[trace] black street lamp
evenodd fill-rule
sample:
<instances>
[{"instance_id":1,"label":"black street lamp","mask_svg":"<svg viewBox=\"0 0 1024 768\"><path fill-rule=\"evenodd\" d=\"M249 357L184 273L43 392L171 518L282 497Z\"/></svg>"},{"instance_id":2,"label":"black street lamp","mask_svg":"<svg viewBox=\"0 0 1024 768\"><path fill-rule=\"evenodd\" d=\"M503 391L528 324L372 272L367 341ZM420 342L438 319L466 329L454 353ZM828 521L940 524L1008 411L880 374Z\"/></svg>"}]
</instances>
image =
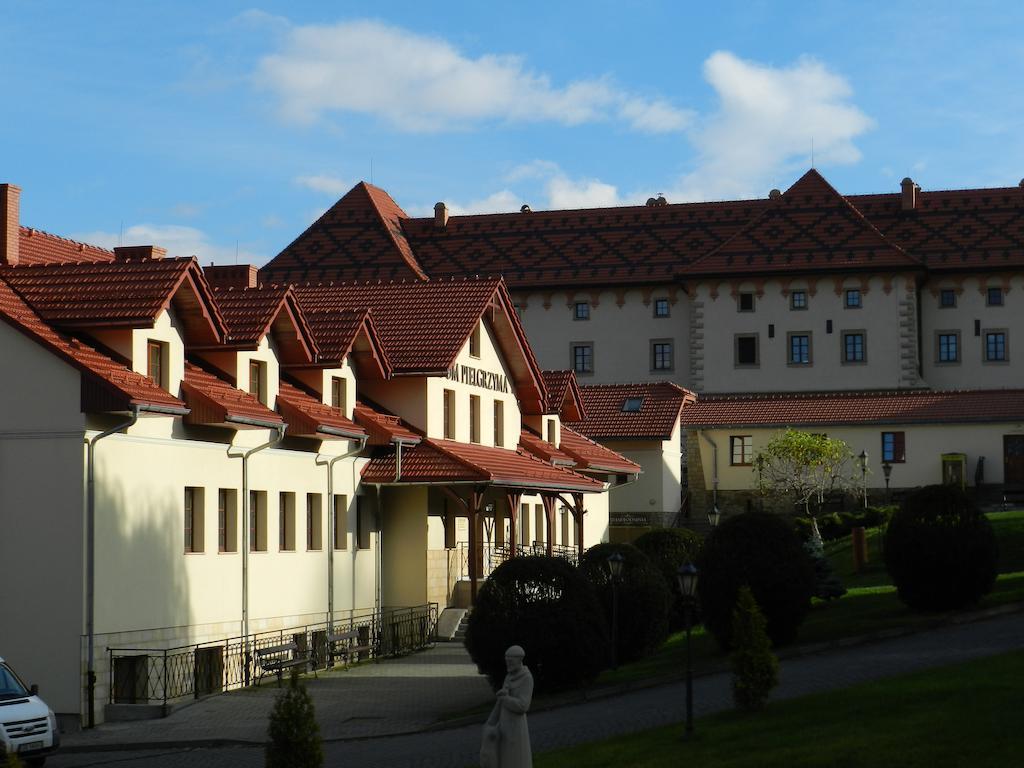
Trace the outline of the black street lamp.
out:
<instances>
[{"instance_id":1,"label":"black street lamp","mask_svg":"<svg viewBox=\"0 0 1024 768\"><path fill-rule=\"evenodd\" d=\"M868 454L866 450L862 450L858 458L859 458L862 477L863 506L866 510L868 503L866 481L866 477L868 461Z\"/></svg>"},{"instance_id":2,"label":"black street lamp","mask_svg":"<svg viewBox=\"0 0 1024 768\"><path fill-rule=\"evenodd\" d=\"M680 566L677 572L677 578L679 587L683 600L686 629L686 719L684 739L688 740L692 738L693 728L693 690L692 673L691 634L693 614L696 598L696 591L698 576L698 569L694 564L689 562Z\"/></svg>"},{"instance_id":3,"label":"black street lamp","mask_svg":"<svg viewBox=\"0 0 1024 768\"><path fill-rule=\"evenodd\" d=\"M721 516L721 513L716 504L707 514L707 518L709 525L713 528L719 524Z\"/></svg>"},{"instance_id":4,"label":"black street lamp","mask_svg":"<svg viewBox=\"0 0 1024 768\"><path fill-rule=\"evenodd\" d=\"M612 641L612 669L617 669L618 604L618 591L622 576L625 559L621 553L616 551L607 558L608 567L612 589L612 625L611 629Z\"/></svg>"},{"instance_id":5,"label":"black street lamp","mask_svg":"<svg viewBox=\"0 0 1024 768\"><path fill-rule=\"evenodd\" d=\"M887 460L882 463L882 466L886 489L886 503L890 503L890 481L892 469L892 464Z\"/></svg>"}]
</instances>

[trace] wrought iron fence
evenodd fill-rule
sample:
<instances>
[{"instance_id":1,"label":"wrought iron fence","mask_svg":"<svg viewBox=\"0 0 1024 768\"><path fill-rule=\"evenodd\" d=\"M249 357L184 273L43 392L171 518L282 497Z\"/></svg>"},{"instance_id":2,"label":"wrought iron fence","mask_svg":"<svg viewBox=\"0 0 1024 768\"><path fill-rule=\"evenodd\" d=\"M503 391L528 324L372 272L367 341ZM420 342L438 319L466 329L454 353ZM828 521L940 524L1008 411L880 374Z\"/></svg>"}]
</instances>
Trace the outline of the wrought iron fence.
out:
<instances>
[{"instance_id":1,"label":"wrought iron fence","mask_svg":"<svg viewBox=\"0 0 1024 768\"><path fill-rule=\"evenodd\" d=\"M293 642L296 646L295 657L307 659L310 669L323 668L328 663L327 645L329 633L347 630L359 632L361 642L372 646L371 657L378 658L401 655L425 648L435 641L438 616L437 602L418 606L390 609L377 612L372 609L352 612L347 618L335 621L332 628L326 622L251 634L247 645L241 636L170 648L109 648L109 702L115 704L138 704L163 705L166 716L168 704L246 686L258 677L255 662L255 650Z\"/></svg>"},{"instance_id":2,"label":"wrought iron fence","mask_svg":"<svg viewBox=\"0 0 1024 768\"><path fill-rule=\"evenodd\" d=\"M511 556L510 546L506 545L479 545L477 549L478 555L478 578L485 579L500 565ZM460 542L456 548L456 572L459 579L469 579L469 563L470 551L468 543ZM565 559L575 566L579 560L579 552L577 546L567 545L552 545L552 555ZM543 542L535 542L530 544L516 546L516 556L547 555L547 545Z\"/></svg>"}]
</instances>

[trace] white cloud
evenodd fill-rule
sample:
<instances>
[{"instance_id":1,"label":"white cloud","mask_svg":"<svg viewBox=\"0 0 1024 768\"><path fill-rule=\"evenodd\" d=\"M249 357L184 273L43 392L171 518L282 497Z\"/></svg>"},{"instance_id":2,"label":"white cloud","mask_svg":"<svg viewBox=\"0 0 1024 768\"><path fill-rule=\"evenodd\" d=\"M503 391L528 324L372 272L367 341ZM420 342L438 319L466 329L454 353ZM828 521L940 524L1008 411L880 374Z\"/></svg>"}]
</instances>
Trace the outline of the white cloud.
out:
<instances>
[{"instance_id":1,"label":"white cloud","mask_svg":"<svg viewBox=\"0 0 1024 768\"><path fill-rule=\"evenodd\" d=\"M570 208L588 208L620 205L621 201L616 187L596 179L571 179L563 174L558 174L547 182L548 206L555 209Z\"/></svg>"},{"instance_id":2,"label":"white cloud","mask_svg":"<svg viewBox=\"0 0 1024 768\"><path fill-rule=\"evenodd\" d=\"M97 231L72 235L75 240L110 248L120 245L155 245L166 249L168 257L181 257L196 256L201 264L206 265L212 262L220 264L248 263L261 264L267 259L262 256L245 249L234 246L219 246L209 242L207 235L200 230L192 227L178 225L163 225L140 224L131 226L124 230L123 236L116 233Z\"/></svg>"},{"instance_id":3,"label":"white cloud","mask_svg":"<svg viewBox=\"0 0 1024 768\"><path fill-rule=\"evenodd\" d=\"M721 51L712 54L704 63L704 77L719 95L718 111L700 120L689 136L699 154L696 169L679 180L670 196L670 201L716 199L765 195L774 180L791 177L794 171L809 166L813 140L815 166L854 163L862 156L852 141L875 125L852 101L852 90L848 82L814 58L802 57L790 66L777 68L741 59L729 52Z\"/></svg>"},{"instance_id":4,"label":"white cloud","mask_svg":"<svg viewBox=\"0 0 1024 768\"><path fill-rule=\"evenodd\" d=\"M315 175L307 175L295 177L294 182L299 185L311 190L322 193L337 196L346 192L351 188L352 184L344 180L334 176L326 174L319 174Z\"/></svg>"},{"instance_id":5,"label":"white cloud","mask_svg":"<svg viewBox=\"0 0 1024 768\"><path fill-rule=\"evenodd\" d=\"M254 74L254 83L278 97L280 113L288 119L308 124L330 112L350 112L374 115L405 131L436 131L446 129L465 129L484 121L551 122L571 125L618 119L639 132L656 133L679 131L690 123L690 114L661 99L649 100L623 90L608 77L588 78L556 87L547 75L530 70L520 56L489 54L470 59L444 40L419 35L407 30L368 19L328 25L290 26L282 36L278 50L261 59Z\"/></svg>"},{"instance_id":6,"label":"white cloud","mask_svg":"<svg viewBox=\"0 0 1024 768\"><path fill-rule=\"evenodd\" d=\"M171 212L176 216L183 218L192 218L202 213L204 206L197 204L183 202L172 206Z\"/></svg>"}]
</instances>

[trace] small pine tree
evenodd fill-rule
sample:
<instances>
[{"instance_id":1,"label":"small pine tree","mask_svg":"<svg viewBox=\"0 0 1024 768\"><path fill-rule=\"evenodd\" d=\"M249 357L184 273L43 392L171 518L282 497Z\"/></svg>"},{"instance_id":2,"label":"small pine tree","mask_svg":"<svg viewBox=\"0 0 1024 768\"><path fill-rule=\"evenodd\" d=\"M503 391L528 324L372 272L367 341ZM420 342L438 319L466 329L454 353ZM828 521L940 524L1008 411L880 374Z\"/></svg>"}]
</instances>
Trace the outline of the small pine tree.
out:
<instances>
[{"instance_id":1,"label":"small pine tree","mask_svg":"<svg viewBox=\"0 0 1024 768\"><path fill-rule=\"evenodd\" d=\"M820 599L829 600L841 597L848 592L836 574L829 560L824 554L823 546L821 540L812 539L804 543L804 548L812 560L814 568L815 584L814 596Z\"/></svg>"},{"instance_id":2,"label":"small pine tree","mask_svg":"<svg viewBox=\"0 0 1024 768\"><path fill-rule=\"evenodd\" d=\"M766 631L766 621L749 587L745 585L739 589L733 615L733 637L735 650L732 655L734 702L739 709L746 711L760 710L765 706L769 693L778 683L778 661L771 649L770 641Z\"/></svg>"},{"instance_id":3,"label":"small pine tree","mask_svg":"<svg viewBox=\"0 0 1024 768\"><path fill-rule=\"evenodd\" d=\"M270 716L268 730L269 741L265 751L265 768L320 768L323 764L323 754L318 724L316 720L313 703L304 685L300 684L297 672L293 672L288 689L282 692L277 698Z\"/></svg>"}]
</instances>

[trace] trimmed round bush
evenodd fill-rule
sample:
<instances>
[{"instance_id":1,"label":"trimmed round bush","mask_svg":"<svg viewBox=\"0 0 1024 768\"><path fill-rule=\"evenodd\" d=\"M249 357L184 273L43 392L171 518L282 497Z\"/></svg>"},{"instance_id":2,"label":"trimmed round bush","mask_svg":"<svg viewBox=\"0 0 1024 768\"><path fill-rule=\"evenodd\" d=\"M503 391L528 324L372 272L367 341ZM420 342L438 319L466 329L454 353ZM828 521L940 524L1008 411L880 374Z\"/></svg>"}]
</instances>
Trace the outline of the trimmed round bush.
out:
<instances>
[{"instance_id":1,"label":"trimmed round bush","mask_svg":"<svg viewBox=\"0 0 1024 768\"><path fill-rule=\"evenodd\" d=\"M991 524L961 487L948 485L934 485L918 489L906 497L903 507L895 512L886 529L884 541L884 561L901 600L911 608L928 611L955 609L972 605L993 589L997 573L998 545Z\"/></svg>"},{"instance_id":2,"label":"trimmed round bush","mask_svg":"<svg viewBox=\"0 0 1024 768\"><path fill-rule=\"evenodd\" d=\"M782 645L794 639L800 624L810 609L810 602L815 589L815 576L812 562L792 524L786 519L770 513L752 512L726 518L705 540L699 565L698 592L704 625L715 637L720 646L728 651L732 646L732 617L739 590L743 585L749 586L767 621L766 630L774 645Z\"/></svg>"},{"instance_id":3,"label":"trimmed round bush","mask_svg":"<svg viewBox=\"0 0 1024 768\"><path fill-rule=\"evenodd\" d=\"M703 543L703 538L691 530L678 528L663 528L651 530L637 538L632 544L647 556L664 577L672 598L669 620L670 631L677 631L685 626L685 617L683 600L678 584L677 573L680 566L688 562L697 563Z\"/></svg>"},{"instance_id":4,"label":"trimmed round bush","mask_svg":"<svg viewBox=\"0 0 1024 768\"><path fill-rule=\"evenodd\" d=\"M468 620L465 644L470 656L496 691L502 684L506 673L504 654L508 647L519 644L526 652L524 662L532 672L537 692L557 690L581 685L590 681L606 666L608 653L607 627L600 604L591 585L578 570L562 558L531 556L511 558L496 569L479 590L476 604Z\"/></svg>"},{"instance_id":5,"label":"trimmed round bush","mask_svg":"<svg viewBox=\"0 0 1024 768\"><path fill-rule=\"evenodd\" d=\"M621 582L618 587L617 659L621 664L647 656L663 644L669 633L670 592L659 569L636 547L630 544L603 543L588 549L581 559L579 570L595 589L602 608L602 619L611 632L613 594L607 559L614 553L619 552L624 558Z\"/></svg>"}]
</instances>

